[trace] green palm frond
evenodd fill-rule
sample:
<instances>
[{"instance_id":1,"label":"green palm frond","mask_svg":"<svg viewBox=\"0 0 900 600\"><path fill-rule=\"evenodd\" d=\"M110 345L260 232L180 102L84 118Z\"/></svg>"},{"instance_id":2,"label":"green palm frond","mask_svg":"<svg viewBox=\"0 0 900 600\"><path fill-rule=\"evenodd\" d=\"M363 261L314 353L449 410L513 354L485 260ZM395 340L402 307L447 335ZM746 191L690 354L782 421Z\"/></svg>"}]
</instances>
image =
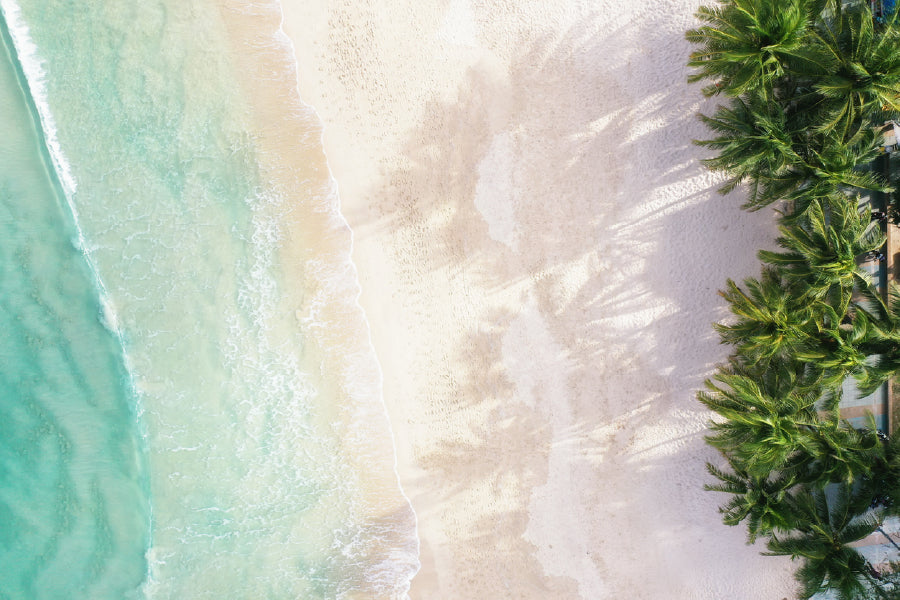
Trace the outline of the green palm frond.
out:
<instances>
[{"instance_id":1,"label":"green palm frond","mask_svg":"<svg viewBox=\"0 0 900 600\"><path fill-rule=\"evenodd\" d=\"M864 320L868 327L867 334L858 340L860 351L867 355L876 357L874 363L867 364L863 370L856 374L860 393L867 394L873 392L892 376L900 371L900 290L895 283L891 283L888 293L888 301L883 300L879 292L872 285L859 288L860 299L856 302L857 320Z\"/></svg>"},{"instance_id":2,"label":"green palm frond","mask_svg":"<svg viewBox=\"0 0 900 600\"><path fill-rule=\"evenodd\" d=\"M710 169L722 172L729 177L719 191L725 195L741 184L747 184L749 193L744 207L755 210L782 199L794 201L802 211L811 199L829 197L851 188L859 188L886 191L893 189L879 176L863 169L878 155L879 134L869 128L860 129L845 139L830 134L813 132L799 119L757 97L732 99L727 105L720 105L712 116L698 115L716 136L706 140L695 140L695 144L714 150L718 155L701 161Z\"/></svg>"},{"instance_id":3,"label":"green palm frond","mask_svg":"<svg viewBox=\"0 0 900 600\"><path fill-rule=\"evenodd\" d=\"M696 140L696 144L718 151L718 156L703 161L708 168L726 173L731 178L719 192L726 193L741 182L760 179L764 180L782 176L803 164L803 158L794 150L795 139L800 132L790 132L783 113L767 109L761 101L736 98L727 106L720 106L712 117L700 115L701 120L718 136L709 140Z\"/></svg>"},{"instance_id":4,"label":"green palm frond","mask_svg":"<svg viewBox=\"0 0 900 600\"><path fill-rule=\"evenodd\" d=\"M849 375L861 377L869 367L869 355L865 350L866 345L877 339L877 334L865 314L856 312L849 324L843 323L844 319L829 305L821 303L823 319L817 322L818 331L806 339L795 355L798 360L807 361L821 373L821 383L827 388L838 388Z\"/></svg>"},{"instance_id":5,"label":"green palm frond","mask_svg":"<svg viewBox=\"0 0 900 600\"><path fill-rule=\"evenodd\" d=\"M749 277L743 281L743 288L731 280L727 280L727 288L721 294L729 304L729 308L736 318L735 322L727 324L715 324L714 328L719 332L722 342L734 346L736 354L746 357L749 362L764 362L777 358L783 359L805 343L814 332L816 325L816 318L821 308L818 303L812 303L792 290L790 282L774 269L766 268L759 279Z\"/></svg>"},{"instance_id":6,"label":"green palm frond","mask_svg":"<svg viewBox=\"0 0 900 600\"><path fill-rule=\"evenodd\" d=\"M698 394L698 400L725 420L709 424L714 435L706 437L709 443L730 457L733 465L749 476L765 477L788 464L801 452L813 453L816 445L815 428L818 424L816 405L822 392L811 389L788 389L782 395L774 396L760 386L760 382L742 372L723 369L711 380L706 382L707 390Z\"/></svg>"},{"instance_id":7,"label":"green palm frond","mask_svg":"<svg viewBox=\"0 0 900 600\"><path fill-rule=\"evenodd\" d=\"M871 476L874 463L882 453L874 428L866 430L855 428L845 421L838 420L836 410L833 417L821 421L815 433L816 447L813 454L803 457L803 477L806 481L813 482L822 487L827 483L854 483L864 481Z\"/></svg>"},{"instance_id":8,"label":"green palm frond","mask_svg":"<svg viewBox=\"0 0 900 600\"><path fill-rule=\"evenodd\" d=\"M791 282L801 297L827 302L841 315L846 313L852 293L859 279L866 276L857 265L858 257L883 246L884 238L878 223L872 222L869 210L859 211L854 202L840 194L824 200L816 199L811 202L801 217L779 228L781 235L777 240L782 252L763 250L759 252L760 259L775 268L786 280Z\"/></svg>"},{"instance_id":9,"label":"green palm frond","mask_svg":"<svg viewBox=\"0 0 900 600\"><path fill-rule=\"evenodd\" d=\"M707 471L722 482L714 485L708 483L703 489L730 494L731 497L719 510L726 525L735 526L747 520L748 536L748 543L753 544L760 535L767 535L774 531L788 532L792 529L795 517L790 500L789 490L795 483L795 478L790 475L771 474L764 477L755 477L742 470L734 460L726 457L732 472L726 472L707 462Z\"/></svg>"},{"instance_id":10,"label":"green palm frond","mask_svg":"<svg viewBox=\"0 0 900 600\"><path fill-rule=\"evenodd\" d=\"M871 118L874 113L900 110L900 47L897 43L896 21L892 20L876 35L874 21L868 3L858 2L839 9L833 19L820 20L816 27L810 28L810 36L834 65L828 75L816 81L814 88L822 97L822 118L819 130L834 130L844 136Z\"/></svg>"},{"instance_id":11,"label":"green palm frond","mask_svg":"<svg viewBox=\"0 0 900 600\"><path fill-rule=\"evenodd\" d=\"M882 598L880 584L871 577L867 561L851 544L871 534L880 523L870 512L864 502L865 498L855 494L849 484L834 485L830 490L804 489L796 495L794 508L804 526L792 535L784 537L774 537L768 541L768 555L785 555L804 562L795 575L801 586L801 598L809 598L828 589L836 593L838 598L861 600L877 594Z\"/></svg>"},{"instance_id":12,"label":"green palm frond","mask_svg":"<svg viewBox=\"0 0 900 600\"><path fill-rule=\"evenodd\" d=\"M808 0L732 0L714 7L702 6L695 15L704 25L686 32L686 40L700 47L691 53L688 65L697 70L688 78L689 82L712 80L714 84L704 87L703 91L707 96L724 93L733 97L765 88L771 88L773 80L784 75L784 63L792 58L801 59L811 14Z\"/></svg>"}]
</instances>

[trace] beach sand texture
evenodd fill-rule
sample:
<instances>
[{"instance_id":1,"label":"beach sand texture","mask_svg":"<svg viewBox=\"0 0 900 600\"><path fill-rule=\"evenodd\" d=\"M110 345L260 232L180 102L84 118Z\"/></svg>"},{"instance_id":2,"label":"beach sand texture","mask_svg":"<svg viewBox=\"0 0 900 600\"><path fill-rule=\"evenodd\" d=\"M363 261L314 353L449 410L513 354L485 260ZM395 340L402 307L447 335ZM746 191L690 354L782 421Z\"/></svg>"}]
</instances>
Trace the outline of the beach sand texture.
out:
<instances>
[{"instance_id":1,"label":"beach sand texture","mask_svg":"<svg viewBox=\"0 0 900 600\"><path fill-rule=\"evenodd\" d=\"M740 196L717 196L716 181L697 161L705 155L689 141L707 134L694 115L715 105L702 99L698 85L687 85L685 30L693 26L698 0L671 0L653 3L563 0L284 0L285 30L295 43L301 95L325 121L325 149L355 241L354 254L373 341L384 372L384 393L396 440L400 480L417 513L422 565L409 594L415 599L537 598L782 599L794 590L789 559L758 556L759 548L744 545L744 529L724 527L715 508L725 498L703 491L705 461L719 459L702 441L708 414L693 397L725 353L709 324L726 316L718 291L728 276L737 279L759 272L755 249L771 244L775 230L771 213L743 214Z\"/></svg>"}]
</instances>

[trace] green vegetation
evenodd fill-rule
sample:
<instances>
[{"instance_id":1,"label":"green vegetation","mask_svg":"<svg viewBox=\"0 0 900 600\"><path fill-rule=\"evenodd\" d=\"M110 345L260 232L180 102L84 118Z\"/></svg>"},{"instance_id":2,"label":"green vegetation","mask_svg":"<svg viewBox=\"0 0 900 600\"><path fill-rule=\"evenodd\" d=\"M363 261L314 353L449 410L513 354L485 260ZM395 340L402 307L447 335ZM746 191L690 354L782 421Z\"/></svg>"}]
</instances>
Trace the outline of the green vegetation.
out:
<instances>
[{"instance_id":1,"label":"green vegetation","mask_svg":"<svg viewBox=\"0 0 900 600\"><path fill-rule=\"evenodd\" d=\"M801 599L829 589L839 599L900 598L898 575L877 572L851 544L878 530L886 516L900 513L900 435L890 438L877 431L872 417L867 428L856 429L841 419L838 407L843 381L853 376L861 393L870 393L900 371L900 291L893 287L884 299L857 264L865 254L879 251L885 242L880 223L872 220L869 207L859 208L860 191L893 192L892 184L867 168L881 152L880 126L900 113L900 21L895 14L873 14L872 3L860 0L724 0L697 11L701 25L685 35L696 46L688 64L695 69L688 81L706 83L702 93L724 99L712 116L700 115L715 137L695 142L717 154L703 163L727 177L719 192L746 189L748 210L776 205L779 223L778 251L761 251L762 275L739 283L729 280L723 294L734 317L715 328L733 353L697 398L718 415L706 440L723 454L728 469L708 464L709 472L720 482L706 489L731 495L720 510L727 525L746 523L749 543L766 538L769 554L798 558Z\"/></svg>"}]
</instances>

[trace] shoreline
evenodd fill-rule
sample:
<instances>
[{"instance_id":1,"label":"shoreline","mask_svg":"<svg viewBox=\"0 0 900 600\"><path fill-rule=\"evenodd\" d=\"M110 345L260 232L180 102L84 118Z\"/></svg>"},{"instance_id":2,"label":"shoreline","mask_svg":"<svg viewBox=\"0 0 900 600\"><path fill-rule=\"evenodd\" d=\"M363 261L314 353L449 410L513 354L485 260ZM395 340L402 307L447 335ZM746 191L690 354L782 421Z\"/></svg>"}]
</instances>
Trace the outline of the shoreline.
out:
<instances>
[{"instance_id":1,"label":"shoreline","mask_svg":"<svg viewBox=\"0 0 900 600\"><path fill-rule=\"evenodd\" d=\"M251 6L232 0L220 2L240 71L251 75L242 83L255 118L261 166L282 204L277 215L285 234L278 261L295 272L295 278L285 277L287 297L303 299L294 316L305 335L304 361L310 372L319 371L315 386L320 396L336 399L337 411L319 418L343 432L345 456L359 486L361 517L367 526L376 528L383 544L367 550L366 581L357 582L358 587L350 597L406 597L402 588L419 568L414 558L418 554L415 513L401 486L396 463L397 452L389 417L381 393L382 372L372 343L369 325L359 301L359 278L352 260L353 233L340 211L338 187L324 152L322 118L299 94L293 42L284 32L282 7L278 1L257 2ZM383 559L386 553L394 562Z\"/></svg>"},{"instance_id":2,"label":"shoreline","mask_svg":"<svg viewBox=\"0 0 900 600\"><path fill-rule=\"evenodd\" d=\"M703 155L689 140L704 134L693 114L709 110L697 87L685 84L688 45L683 38L701 1L680 0L662 11L646 7L583 6L573 1L551 7L537 1L477 8L464 1L416 3L284 2L284 29L295 45L301 97L321 115L328 163L341 187L341 211L351 227L364 307L384 377L384 397L394 434L400 482L417 513L422 565L409 594L414 598L516 597L521 598L782 598L794 590L790 560L759 556L759 548L745 546L741 531L723 526L716 508L723 501L703 492L704 462L719 460L701 441L709 415L693 396L725 355L709 325L726 314L716 292L726 280L754 274L756 249L771 244L776 231L769 216L741 214L739 198L716 195L717 181L698 164Z\"/></svg>"}]
</instances>

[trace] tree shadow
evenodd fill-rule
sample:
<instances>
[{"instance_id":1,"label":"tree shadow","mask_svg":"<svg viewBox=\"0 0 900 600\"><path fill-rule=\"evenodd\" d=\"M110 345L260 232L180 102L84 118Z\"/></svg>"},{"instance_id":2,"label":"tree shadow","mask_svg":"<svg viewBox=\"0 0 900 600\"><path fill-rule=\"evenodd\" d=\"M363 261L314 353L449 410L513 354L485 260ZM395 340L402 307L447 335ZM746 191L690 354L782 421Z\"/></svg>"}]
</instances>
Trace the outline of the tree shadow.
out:
<instances>
[{"instance_id":1,"label":"tree shadow","mask_svg":"<svg viewBox=\"0 0 900 600\"><path fill-rule=\"evenodd\" d=\"M770 245L775 233L771 212L748 214L740 210L741 199L716 195L717 180L698 164L704 153L690 141L708 135L694 115L713 106L686 84L687 20L647 11L644 18L596 35L596 22L584 22L560 35L539 37L504 71L488 55L470 68L454 102L431 101L405 147L404 161L371 196L380 219L366 224L404 249L393 256L402 285L458 317L463 336L452 337L424 361L425 368L454 369L429 400L442 407L433 450L416 458L424 474L409 486L420 521L434 519L455 525L454 543L467 550L452 555L454 586L468 582L495 597L522 597L539 592L548 598L636 596L634 590L648 590L649 597L724 597L738 590L759 590L756 580L763 568L772 569L771 590L788 584L778 559L760 559L755 548L742 549L743 533L722 527L716 508L721 499L702 492L706 461L717 457L702 443L707 413L693 397L725 353L709 325L725 315L717 293L727 277L742 278L759 270L754 249ZM466 591L413 582L413 597L466 597ZM424 539L422 561L425 572L454 551ZM452 297L428 297L429 277L446 281ZM572 500L554 513L544 504L563 490ZM535 545L565 536L578 538L565 544ZM648 583L643 564L653 564L655 583ZM520 544L503 547L512 530ZM366 220L363 214L349 214L351 223ZM471 505L468 516L453 511ZM639 52L632 40L645 39Z\"/></svg>"}]
</instances>

